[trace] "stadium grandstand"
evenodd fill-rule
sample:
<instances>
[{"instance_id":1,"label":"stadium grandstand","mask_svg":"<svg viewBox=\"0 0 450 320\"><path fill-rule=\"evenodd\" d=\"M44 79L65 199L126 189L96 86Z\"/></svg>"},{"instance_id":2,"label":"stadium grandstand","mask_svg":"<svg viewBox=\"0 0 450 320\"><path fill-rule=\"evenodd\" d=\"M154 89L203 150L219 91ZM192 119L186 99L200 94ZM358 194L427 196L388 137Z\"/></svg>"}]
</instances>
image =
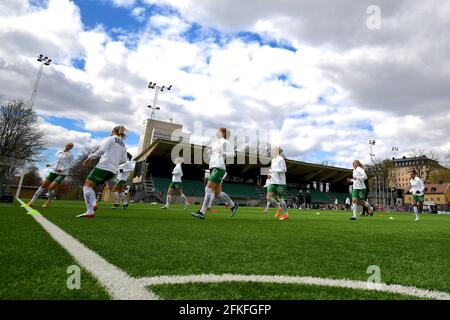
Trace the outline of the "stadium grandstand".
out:
<instances>
[{"instance_id":1,"label":"stadium grandstand","mask_svg":"<svg viewBox=\"0 0 450 320\"><path fill-rule=\"evenodd\" d=\"M288 204L292 205L301 190L310 190L313 204L317 207L324 207L334 203L336 197L342 206L349 195L349 184L346 180L352 176L352 170L286 159L287 171L287 195ZM134 201L139 202L162 202L164 198L171 180L171 173L174 165L171 159L172 150L180 143L161 139L154 141L148 146L135 158L136 164L133 181L135 188ZM224 191L240 204L246 206L260 206L265 205L265 191L263 187L267 178L264 174L264 168L270 167L270 159L266 157L258 158L255 154L237 152L234 161L227 165L227 176L224 182ZM192 199L192 203L200 203L203 199L205 184L205 172L208 168L207 163L197 164L191 164L196 154L203 154L205 146L190 144L185 144L181 155L185 160L183 167L183 190L187 197ZM238 159L245 159L244 164L236 164Z\"/></svg>"}]
</instances>

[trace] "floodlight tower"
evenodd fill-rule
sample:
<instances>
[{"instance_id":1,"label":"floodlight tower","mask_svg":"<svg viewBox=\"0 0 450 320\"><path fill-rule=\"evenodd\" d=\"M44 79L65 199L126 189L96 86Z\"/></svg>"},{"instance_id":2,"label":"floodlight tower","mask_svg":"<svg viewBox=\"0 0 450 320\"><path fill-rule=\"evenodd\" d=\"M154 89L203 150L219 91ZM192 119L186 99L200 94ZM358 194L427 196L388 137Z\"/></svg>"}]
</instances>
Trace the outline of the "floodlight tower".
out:
<instances>
[{"instance_id":1,"label":"floodlight tower","mask_svg":"<svg viewBox=\"0 0 450 320\"><path fill-rule=\"evenodd\" d=\"M34 104L38 89L39 84L42 74L45 65L46 66L50 66L51 62L52 64L52 59L42 54L41 54L37 57L37 61L40 62L40 66L36 80L33 91L31 96L30 103L31 108Z\"/></svg>"},{"instance_id":2,"label":"floodlight tower","mask_svg":"<svg viewBox=\"0 0 450 320\"><path fill-rule=\"evenodd\" d=\"M373 148L376 144L376 140L372 139L369 140L370 149L370 153L371 161L373 162L375 155L374 153L373 155Z\"/></svg>"},{"instance_id":3,"label":"floodlight tower","mask_svg":"<svg viewBox=\"0 0 450 320\"><path fill-rule=\"evenodd\" d=\"M393 158L395 159L397 155L398 150L399 152L399 147L395 146L393 148L392 146Z\"/></svg>"},{"instance_id":4,"label":"floodlight tower","mask_svg":"<svg viewBox=\"0 0 450 320\"><path fill-rule=\"evenodd\" d=\"M150 89L156 90L155 91L153 103L153 107L152 105L146 106L152 110L151 116L150 120L152 121L153 120L155 116L156 110L160 110L160 109L157 105L159 94L161 92L167 91L171 91L172 89L172 85L168 86L163 85L163 86L156 85L158 84L154 82L149 82L148 87Z\"/></svg>"},{"instance_id":5,"label":"floodlight tower","mask_svg":"<svg viewBox=\"0 0 450 320\"><path fill-rule=\"evenodd\" d=\"M372 139L369 140L370 150L370 156L372 164L374 164L374 160L375 154L373 153L373 149L376 144L376 140ZM378 196L379 192L378 191L379 183L377 175L375 175L375 197L378 205Z\"/></svg>"}]
</instances>

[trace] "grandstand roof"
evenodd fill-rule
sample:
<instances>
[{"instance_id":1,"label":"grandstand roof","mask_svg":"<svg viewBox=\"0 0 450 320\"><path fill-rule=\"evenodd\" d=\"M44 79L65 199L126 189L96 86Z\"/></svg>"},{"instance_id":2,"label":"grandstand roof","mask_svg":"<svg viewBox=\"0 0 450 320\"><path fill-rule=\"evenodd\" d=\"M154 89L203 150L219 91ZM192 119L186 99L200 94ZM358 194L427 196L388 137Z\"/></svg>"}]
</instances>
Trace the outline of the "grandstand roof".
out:
<instances>
[{"instance_id":1,"label":"grandstand roof","mask_svg":"<svg viewBox=\"0 0 450 320\"><path fill-rule=\"evenodd\" d=\"M349 169L322 165L304 162L290 159L286 159L286 164L288 172L288 176L296 176L296 178L306 182L313 181L318 181L334 183L341 183L352 176L352 170ZM153 166L159 167L164 166L172 167L173 165L171 158L172 149L179 143L175 141L158 140L154 142L135 158L135 162L152 162ZM261 161L257 161L257 156L253 154L238 152L236 157L245 157L245 164L232 164L227 166L228 173L242 176L261 175L261 168L270 167L270 157L260 157ZM195 150L203 152L205 146L190 144L185 144L185 150L190 150L191 154L191 159L195 159L193 155ZM189 166L193 166L196 170L207 168L207 164L194 164ZM183 154L186 164L190 164L189 156ZM183 170L186 174L189 170L188 166L184 165ZM267 163L266 166L260 162Z\"/></svg>"}]
</instances>

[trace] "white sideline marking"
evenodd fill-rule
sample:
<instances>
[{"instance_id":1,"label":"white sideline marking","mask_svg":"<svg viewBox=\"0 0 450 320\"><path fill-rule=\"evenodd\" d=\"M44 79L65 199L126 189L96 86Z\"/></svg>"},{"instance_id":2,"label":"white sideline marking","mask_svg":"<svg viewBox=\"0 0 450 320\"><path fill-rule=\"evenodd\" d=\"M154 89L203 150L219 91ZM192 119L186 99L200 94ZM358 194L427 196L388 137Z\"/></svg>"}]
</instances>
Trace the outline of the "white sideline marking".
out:
<instances>
[{"instance_id":1,"label":"white sideline marking","mask_svg":"<svg viewBox=\"0 0 450 320\"><path fill-rule=\"evenodd\" d=\"M31 216L49 233L52 238L71 254L78 263L95 277L107 290L113 299L118 300L157 300L159 297L148 291L144 286L140 285L136 279L131 277L126 273L117 267L108 262L96 253L88 248L41 215L42 214L36 214ZM28 212L32 211L32 208L26 207ZM18 199L22 206L24 203Z\"/></svg>"},{"instance_id":2,"label":"white sideline marking","mask_svg":"<svg viewBox=\"0 0 450 320\"><path fill-rule=\"evenodd\" d=\"M139 279L141 285L150 286L165 284L211 283L232 282L249 282L268 283L291 284L298 284L322 286L365 290L386 292L410 296L440 300L450 300L450 294L443 292L426 290L408 286L380 284L378 288L369 288L369 283L363 281L327 279L311 277L288 276L246 275L234 275L230 274L220 275L212 275L167 276L163 276L144 278Z\"/></svg>"},{"instance_id":3,"label":"white sideline marking","mask_svg":"<svg viewBox=\"0 0 450 320\"><path fill-rule=\"evenodd\" d=\"M49 233L51 237L70 253L79 264L93 275L107 290L113 299L120 300L159 300L158 296L146 288L157 285L170 284L207 283L238 282L249 282L310 285L377 291L438 300L450 300L450 294L445 292L427 290L414 287L398 285L379 284L374 288L373 283L344 279L331 279L312 277L274 275L234 275L230 274L218 275L211 274L207 275L163 276L136 278L130 277L127 273L110 263L93 251L88 248L54 224L40 214L36 214L31 216ZM28 207L24 207L29 213L33 210ZM17 199L23 206L23 200Z\"/></svg>"}]
</instances>

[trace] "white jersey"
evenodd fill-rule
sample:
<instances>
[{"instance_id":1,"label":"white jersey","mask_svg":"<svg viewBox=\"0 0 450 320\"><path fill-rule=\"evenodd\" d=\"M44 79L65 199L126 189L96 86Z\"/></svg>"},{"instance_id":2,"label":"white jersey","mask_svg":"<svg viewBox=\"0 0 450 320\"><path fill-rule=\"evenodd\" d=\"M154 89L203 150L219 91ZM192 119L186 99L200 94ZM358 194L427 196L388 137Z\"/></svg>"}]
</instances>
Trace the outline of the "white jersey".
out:
<instances>
[{"instance_id":1,"label":"white jersey","mask_svg":"<svg viewBox=\"0 0 450 320\"><path fill-rule=\"evenodd\" d=\"M177 164L173 170L172 173L172 182L181 183L182 181L183 171L182 173L182 168L181 164Z\"/></svg>"},{"instance_id":2,"label":"white jersey","mask_svg":"<svg viewBox=\"0 0 450 320\"><path fill-rule=\"evenodd\" d=\"M345 204L350 205L351 204L351 200L348 198L346 198Z\"/></svg>"},{"instance_id":3,"label":"white jersey","mask_svg":"<svg viewBox=\"0 0 450 320\"><path fill-rule=\"evenodd\" d=\"M68 175L70 167L72 166L75 161L75 157L72 155L71 151L63 152L65 151L60 151L56 153L57 160L53 165L53 167L50 172L57 174L64 175Z\"/></svg>"},{"instance_id":4,"label":"white jersey","mask_svg":"<svg viewBox=\"0 0 450 320\"><path fill-rule=\"evenodd\" d=\"M413 187L410 190L411 194L420 196L424 195L424 191L425 187L423 182L420 178L416 176L415 178L410 180L411 187Z\"/></svg>"},{"instance_id":5,"label":"white jersey","mask_svg":"<svg viewBox=\"0 0 450 320\"><path fill-rule=\"evenodd\" d=\"M287 170L284 158L283 157L279 155L271 160L271 167L270 171L272 182L272 184L279 185L286 185L286 174Z\"/></svg>"},{"instance_id":6,"label":"white jersey","mask_svg":"<svg viewBox=\"0 0 450 320\"><path fill-rule=\"evenodd\" d=\"M234 157L235 153L234 149L231 143L227 140L223 138L220 138L213 143L211 147L211 152L212 150L209 166L210 169L214 168L218 168L226 171L225 159L228 157Z\"/></svg>"},{"instance_id":7,"label":"white jersey","mask_svg":"<svg viewBox=\"0 0 450 320\"><path fill-rule=\"evenodd\" d=\"M114 135L104 139L101 144L99 150L89 156L88 159L92 160L101 157L99 162L96 167L102 170L108 171L114 174L116 174L120 164L126 163L128 161L127 154L127 150L121 138Z\"/></svg>"},{"instance_id":8,"label":"white jersey","mask_svg":"<svg viewBox=\"0 0 450 320\"><path fill-rule=\"evenodd\" d=\"M117 173L117 180L122 181L127 181L130 173L134 168L134 162L132 161L128 161L125 163L120 165L118 170Z\"/></svg>"},{"instance_id":9,"label":"white jersey","mask_svg":"<svg viewBox=\"0 0 450 320\"><path fill-rule=\"evenodd\" d=\"M366 189L366 187L364 181L368 178L363 168L359 167L357 167L357 168L353 170L353 180L352 178L353 185L353 189L360 190Z\"/></svg>"},{"instance_id":10,"label":"white jersey","mask_svg":"<svg viewBox=\"0 0 450 320\"><path fill-rule=\"evenodd\" d=\"M263 188L268 188L272 183L273 185L272 180L271 178L267 178L265 184Z\"/></svg>"}]
</instances>

